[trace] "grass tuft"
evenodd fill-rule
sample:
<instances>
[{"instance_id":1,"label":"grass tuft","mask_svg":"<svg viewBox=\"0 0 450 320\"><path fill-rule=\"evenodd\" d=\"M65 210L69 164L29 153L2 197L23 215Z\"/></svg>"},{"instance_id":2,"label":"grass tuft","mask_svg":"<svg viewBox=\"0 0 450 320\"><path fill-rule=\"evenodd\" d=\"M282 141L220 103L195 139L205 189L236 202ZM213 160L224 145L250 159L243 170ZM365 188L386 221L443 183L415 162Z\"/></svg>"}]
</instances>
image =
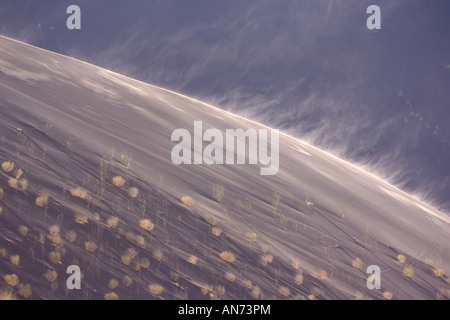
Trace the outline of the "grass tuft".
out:
<instances>
[{"instance_id":1,"label":"grass tuft","mask_svg":"<svg viewBox=\"0 0 450 320\"><path fill-rule=\"evenodd\" d=\"M442 269L438 268L434 268L433 271L433 275L437 277L441 277L444 276L445 272Z\"/></svg>"},{"instance_id":2,"label":"grass tuft","mask_svg":"<svg viewBox=\"0 0 450 320\"><path fill-rule=\"evenodd\" d=\"M3 277L5 282L8 286L13 287L17 286L19 283L19 279L17 275L15 274L8 274Z\"/></svg>"},{"instance_id":3,"label":"grass tuft","mask_svg":"<svg viewBox=\"0 0 450 320\"><path fill-rule=\"evenodd\" d=\"M191 207L194 203L194 200L189 196L184 196L181 198L181 202L187 207Z\"/></svg>"},{"instance_id":4,"label":"grass tuft","mask_svg":"<svg viewBox=\"0 0 450 320\"><path fill-rule=\"evenodd\" d=\"M206 223L212 226L215 226L216 224L216 218L213 216L209 214L205 217L205 219Z\"/></svg>"},{"instance_id":5,"label":"grass tuft","mask_svg":"<svg viewBox=\"0 0 450 320\"><path fill-rule=\"evenodd\" d=\"M253 242L255 242L257 238L257 235L258 234L249 232L245 234L245 238L250 241Z\"/></svg>"},{"instance_id":6,"label":"grass tuft","mask_svg":"<svg viewBox=\"0 0 450 320\"><path fill-rule=\"evenodd\" d=\"M403 254L399 254L397 257L398 262L401 264L405 264L406 258Z\"/></svg>"},{"instance_id":7,"label":"grass tuft","mask_svg":"<svg viewBox=\"0 0 450 320\"><path fill-rule=\"evenodd\" d=\"M107 220L106 225L107 227L111 229L116 229L119 221L118 217L111 217Z\"/></svg>"},{"instance_id":8,"label":"grass tuft","mask_svg":"<svg viewBox=\"0 0 450 320\"><path fill-rule=\"evenodd\" d=\"M114 279L112 279L109 281L108 288L111 290L113 290L118 287L119 283L118 280Z\"/></svg>"},{"instance_id":9,"label":"grass tuft","mask_svg":"<svg viewBox=\"0 0 450 320\"><path fill-rule=\"evenodd\" d=\"M150 232L151 231L154 229L154 224L150 221L152 220L147 219L143 219L139 221L139 227L142 229Z\"/></svg>"},{"instance_id":10,"label":"grass tuft","mask_svg":"<svg viewBox=\"0 0 450 320\"><path fill-rule=\"evenodd\" d=\"M226 272L224 276L225 280L231 283L235 283L234 282L236 278L236 277L233 273L227 272Z\"/></svg>"},{"instance_id":11,"label":"grass tuft","mask_svg":"<svg viewBox=\"0 0 450 320\"><path fill-rule=\"evenodd\" d=\"M40 193L42 194L36 198L35 202L36 206L43 208L43 207L47 206L48 202L48 194L44 193Z\"/></svg>"},{"instance_id":12,"label":"grass tuft","mask_svg":"<svg viewBox=\"0 0 450 320\"><path fill-rule=\"evenodd\" d=\"M95 242L89 241L87 242L85 242L85 250L91 253L95 252L97 249L97 244L93 243Z\"/></svg>"},{"instance_id":13,"label":"grass tuft","mask_svg":"<svg viewBox=\"0 0 450 320\"><path fill-rule=\"evenodd\" d=\"M412 278L414 276L415 272L413 268L411 267L405 267L403 270L403 275L408 278Z\"/></svg>"},{"instance_id":14,"label":"grass tuft","mask_svg":"<svg viewBox=\"0 0 450 320\"><path fill-rule=\"evenodd\" d=\"M220 255L219 255L221 259L229 263L233 263L235 261L235 257L234 254L228 251L223 251L225 252L220 253Z\"/></svg>"},{"instance_id":15,"label":"grass tuft","mask_svg":"<svg viewBox=\"0 0 450 320\"><path fill-rule=\"evenodd\" d=\"M303 282L303 274L300 272L299 272L295 275L294 279L294 283L297 285L301 285Z\"/></svg>"},{"instance_id":16,"label":"grass tuft","mask_svg":"<svg viewBox=\"0 0 450 320\"><path fill-rule=\"evenodd\" d=\"M112 178L112 183L114 186L119 188L123 186L125 182L124 178L120 176L116 176Z\"/></svg>"},{"instance_id":17,"label":"grass tuft","mask_svg":"<svg viewBox=\"0 0 450 320\"><path fill-rule=\"evenodd\" d=\"M52 264L56 264L60 263L61 258L61 254L59 252L55 251L51 251L49 254L49 258L50 262L54 263Z\"/></svg>"},{"instance_id":18,"label":"grass tuft","mask_svg":"<svg viewBox=\"0 0 450 320\"><path fill-rule=\"evenodd\" d=\"M84 200L87 198L87 190L83 188L79 187L77 187L71 191L71 195L76 198L78 198Z\"/></svg>"},{"instance_id":19,"label":"grass tuft","mask_svg":"<svg viewBox=\"0 0 450 320\"><path fill-rule=\"evenodd\" d=\"M387 291L382 294L382 295L385 300L391 300L393 296L394 295L390 292L387 292Z\"/></svg>"},{"instance_id":20,"label":"grass tuft","mask_svg":"<svg viewBox=\"0 0 450 320\"><path fill-rule=\"evenodd\" d=\"M285 297L288 297L290 295L290 291L289 288L282 286L279 289L279 294Z\"/></svg>"},{"instance_id":21,"label":"grass tuft","mask_svg":"<svg viewBox=\"0 0 450 320\"><path fill-rule=\"evenodd\" d=\"M107 300L119 300L119 296L115 293L113 292L109 292L111 293L106 293L104 297L106 301Z\"/></svg>"},{"instance_id":22,"label":"grass tuft","mask_svg":"<svg viewBox=\"0 0 450 320\"><path fill-rule=\"evenodd\" d=\"M360 270L362 266L362 262L360 258L357 258L353 260L351 264L353 268L358 269L356 270Z\"/></svg>"},{"instance_id":23,"label":"grass tuft","mask_svg":"<svg viewBox=\"0 0 450 320\"><path fill-rule=\"evenodd\" d=\"M12 265L17 266L20 264L20 256L18 255L11 255L10 257L10 261Z\"/></svg>"},{"instance_id":24,"label":"grass tuft","mask_svg":"<svg viewBox=\"0 0 450 320\"><path fill-rule=\"evenodd\" d=\"M148 286L148 291L153 295L157 296L161 295L164 290L163 286L156 284L152 284Z\"/></svg>"},{"instance_id":25,"label":"grass tuft","mask_svg":"<svg viewBox=\"0 0 450 320\"><path fill-rule=\"evenodd\" d=\"M129 189L128 194L131 198L137 198L139 194L139 190L135 187L133 187Z\"/></svg>"},{"instance_id":26,"label":"grass tuft","mask_svg":"<svg viewBox=\"0 0 450 320\"><path fill-rule=\"evenodd\" d=\"M219 228L215 227L213 227L211 231L211 235L212 234L217 237L219 237L222 232L223 231Z\"/></svg>"},{"instance_id":27,"label":"grass tuft","mask_svg":"<svg viewBox=\"0 0 450 320\"><path fill-rule=\"evenodd\" d=\"M187 262L193 265L196 265L198 261L198 257L197 257L193 255L192 255L187 258Z\"/></svg>"},{"instance_id":28,"label":"grass tuft","mask_svg":"<svg viewBox=\"0 0 450 320\"><path fill-rule=\"evenodd\" d=\"M3 172L7 173L11 172L14 168L14 162L8 161L2 163L1 168Z\"/></svg>"},{"instance_id":29,"label":"grass tuft","mask_svg":"<svg viewBox=\"0 0 450 320\"><path fill-rule=\"evenodd\" d=\"M32 296L32 292L31 287L29 284L20 284L18 287L18 289L17 294L21 297L25 299L27 299L31 297Z\"/></svg>"},{"instance_id":30,"label":"grass tuft","mask_svg":"<svg viewBox=\"0 0 450 320\"><path fill-rule=\"evenodd\" d=\"M10 178L8 181L8 186L12 189L17 189L19 187L19 183L17 179L13 178Z\"/></svg>"}]
</instances>

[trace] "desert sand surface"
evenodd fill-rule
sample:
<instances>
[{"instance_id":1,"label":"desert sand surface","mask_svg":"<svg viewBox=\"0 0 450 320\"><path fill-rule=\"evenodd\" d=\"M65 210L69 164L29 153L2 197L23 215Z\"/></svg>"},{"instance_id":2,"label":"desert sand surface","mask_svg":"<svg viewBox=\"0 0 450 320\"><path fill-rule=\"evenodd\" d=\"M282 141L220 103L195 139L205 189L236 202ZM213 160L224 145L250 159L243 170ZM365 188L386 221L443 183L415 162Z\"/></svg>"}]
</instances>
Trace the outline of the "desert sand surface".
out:
<instances>
[{"instance_id":1,"label":"desert sand surface","mask_svg":"<svg viewBox=\"0 0 450 320\"><path fill-rule=\"evenodd\" d=\"M0 175L0 293L18 299L394 299L449 299L450 217L365 171L288 135L280 134L279 172L271 176L260 175L260 165L174 165L171 160L171 152L176 143L171 141L171 133L179 127L192 132L194 121L203 121L203 129L268 129L262 125L179 94L131 79L104 69L0 36L0 160L3 165ZM66 268L77 264L82 271L81 290L68 290ZM381 289L369 290L366 285L370 264L381 268ZM192 197L193 203L183 203L181 198Z\"/></svg>"}]
</instances>

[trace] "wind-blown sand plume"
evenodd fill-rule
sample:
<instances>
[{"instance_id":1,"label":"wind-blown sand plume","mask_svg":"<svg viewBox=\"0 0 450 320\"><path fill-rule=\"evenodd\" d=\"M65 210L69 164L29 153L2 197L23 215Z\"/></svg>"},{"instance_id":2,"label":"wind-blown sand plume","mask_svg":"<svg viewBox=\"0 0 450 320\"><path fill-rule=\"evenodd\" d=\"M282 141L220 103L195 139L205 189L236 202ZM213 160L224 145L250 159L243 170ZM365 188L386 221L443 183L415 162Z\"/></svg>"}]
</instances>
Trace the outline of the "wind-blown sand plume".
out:
<instances>
[{"instance_id":1,"label":"wind-blown sand plume","mask_svg":"<svg viewBox=\"0 0 450 320\"><path fill-rule=\"evenodd\" d=\"M449 218L439 211L351 164L287 135L280 134L279 171L275 176L260 176L260 165L175 165L171 160L171 133L178 128L192 129L195 120L202 120L203 126L224 132L228 129L269 129L262 125L218 109L188 97L137 81L91 65L5 38L0 36L0 55L8 72L0 72L0 135L4 136L0 144L0 162L5 164L0 172L0 276L0 292L11 292L19 299L236 299L353 299L357 296L372 299L434 299L439 291L444 298L450 267ZM81 268L82 290L66 290L66 268L76 264ZM366 268L376 264L382 271L381 290L368 290ZM15 176L12 164L24 172ZM26 189L20 182L24 175L27 179ZM17 126L24 130L19 136L16 131Z\"/></svg>"}]
</instances>

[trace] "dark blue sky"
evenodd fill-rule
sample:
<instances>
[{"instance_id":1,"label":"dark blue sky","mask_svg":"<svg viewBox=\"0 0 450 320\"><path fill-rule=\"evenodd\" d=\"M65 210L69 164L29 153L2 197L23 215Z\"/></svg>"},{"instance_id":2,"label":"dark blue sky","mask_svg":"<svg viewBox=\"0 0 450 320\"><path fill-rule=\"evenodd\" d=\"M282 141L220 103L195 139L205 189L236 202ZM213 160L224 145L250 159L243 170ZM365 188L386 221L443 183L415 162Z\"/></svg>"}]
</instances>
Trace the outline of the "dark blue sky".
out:
<instances>
[{"instance_id":1,"label":"dark blue sky","mask_svg":"<svg viewBox=\"0 0 450 320\"><path fill-rule=\"evenodd\" d=\"M450 210L450 1L394 0L376 1L354 0L261 0L255 1L179 0L131 1L103 0L76 1L48 0L2 0L0 4L0 33L47 49L66 54L111 69L138 79L183 93L281 129L354 162L367 165L374 171L407 191L418 194L442 209ZM66 7L74 3L81 7L82 29L69 31L66 27ZM381 7L382 30L368 30L366 26L366 8L373 3Z\"/></svg>"}]
</instances>

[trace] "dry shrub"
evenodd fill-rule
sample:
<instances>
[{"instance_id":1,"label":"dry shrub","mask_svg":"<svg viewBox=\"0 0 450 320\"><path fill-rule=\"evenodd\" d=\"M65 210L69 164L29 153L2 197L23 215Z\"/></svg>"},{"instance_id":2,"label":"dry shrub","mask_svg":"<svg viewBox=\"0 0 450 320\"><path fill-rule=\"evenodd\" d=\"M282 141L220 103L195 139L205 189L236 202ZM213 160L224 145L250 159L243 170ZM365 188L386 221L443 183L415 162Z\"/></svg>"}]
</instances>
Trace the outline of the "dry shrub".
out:
<instances>
[{"instance_id":1,"label":"dry shrub","mask_svg":"<svg viewBox=\"0 0 450 320\"><path fill-rule=\"evenodd\" d=\"M146 269L148 269L150 266L150 261L146 258L142 258L141 260L140 258L139 265L142 267Z\"/></svg>"},{"instance_id":2,"label":"dry shrub","mask_svg":"<svg viewBox=\"0 0 450 320\"><path fill-rule=\"evenodd\" d=\"M128 194L131 198L137 198L139 194L139 192L138 188L134 187L133 187L129 189Z\"/></svg>"},{"instance_id":3,"label":"dry shrub","mask_svg":"<svg viewBox=\"0 0 450 320\"><path fill-rule=\"evenodd\" d=\"M281 293L279 294L285 297L288 297L290 295L290 291L289 288L282 286L278 289L280 290L277 292Z\"/></svg>"},{"instance_id":4,"label":"dry shrub","mask_svg":"<svg viewBox=\"0 0 450 320\"><path fill-rule=\"evenodd\" d=\"M8 290L0 289L0 301L6 301L13 300L17 300L17 299L14 294L12 290Z\"/></svg>"},{"instance_id":5,"label":"dry shrub","mask_svg":"<svg viewBox=\"0 0 450 320\"><path fill-rule=\"evenodd\" d=\"M2 200L4 196L4 191L1 187L0 189L0 200Z\"/></svg>"},{"instance_id":6,"label":"dry shrub","mask_svg":"<svg viewBox=\"0 0 450 320\"><path fill-rule=\"evenodd\" d=\"M353 260L351 264L353 268L358 269L356 270L360 270L360 269L362 266L362 262L360 258L357 258Z\"/></svg>"},{"instance_id":7,"label":"dry shrub","mask_svg":"<svg viewBox=\"0 0 450 320\"><path fill-rule=\"evenodd\" d=\"M59 234L53 235L51 235L51 234L47 236L47 238L51 243L51 245L57 248L61 248L62 247L64 243L60 235Z\"/></svg>"},{"instance_id":8,"label":"dry shrub","mask_svg":"<svg viewBox=\"0 0 450 320\"><path fill-rule=\"evenodd\" d=\"M415 272L413 268L411 267L405 267L403 270L403 275L408 278L412 278L414 276Z\"/></svg>"},{"instance_id":9,"label":"dry shrub","mask_svg":"<svg viewBox=\"0 0 450 320\"><path fill-rule=\"evenodd\" d=\"M434 270L433 268L433 272L434 276L439 277L440 277L444 276L445 272L443 270L439 268L435 268Z\"/></svg>"},{"instance_id":10,"label":"dry shrub","mask_svg":"<svg viewBox=\"0 0 450 320\"><path fill-rule=\"evenodd\" d=\"M157 261L161 261L163 257L163 253L160 249L156 249L153 253L152 257Z\"/></svg>"},{"instance_id":11,"label":"dry shrub","mask_svg":"<svg viewBox=\"0 0 450 320\"><path fill-rule=\"evenodd\" d=\"M55 251L51 251L49 254L49 259L53 264L57 264L59 263L61 258L61 254L59 252Z\"/></svg>"},{"instance_id":12,"label":"dry shrub","mask_svg":"<svg viewBox=\"0 0 450 320\"><path fill-rule=\"evenodd\" d=\"M390 292L387 292L387 291L382 294L382 295L385 300L391 300L393 296L394 295Z\"/></svg>"},{"instance_id":13,"label":"dry shrub","mask_svg":"<svg viewBox=\"0 0 450 320\"><path fill-rule=\"evenodd\" d=\"M136 257L138 253L137 252L134 248L130 248L125 251L125 253L121 256L121 260L123 264L129 266L132 260Z\"/></svg>"},{"instance_id":14,"label":"dry shrub","mask_svg":"<svg viewBox=\"0 0 450 320\"><path fill-rule=\"evenodd\" d=\"M5 282L8 286L13 287L17 286L19 283L19 279L17 275L15 274L8 274L3 277Z\"/></svg>"},{"instance_id":15,"label":"dry shrub","mask_svg":"<svg viewBox=\"0 0 450 320\"><path fill-rule=\"evenodd\" d=\"M156 284L152 284L148 286L148 291L153 295L157 296L161 295L164 290L163 286Z\"/></svg>"},{"instance_id":16,"label":"dry shrub","mask_svg":"<svg viewBox=\"0 0 450 320\"><path fill-rule=\"evenodd\" d=\"M217 201L217 202L221 202L222 199L224 195L224 191L225 187L222 185L214 184L212 190L213 188L212 193L213 199Z\"/></svg>"},{"instance_id":17,"label":"dry shrub","mask_svg":"<svg viewBox=\"0 0 450 320\"><path fill-rule=\"evenodd\" d=\"M21 236L25 237L28 233L28 227L27 227L24 225L20 225L18 228L18 232Z\"/></svg>"},{"instance_id":18,"label":"dry shrub","mask_svg":"<svg viewBox=\"0 0 450 320\"><path fill-rule=\"evenodd\" d=\"M219 237L222 232L223 231L219 228L215 227L213 227L211 231L211 235L212 234L217 237Z\"/></svg>"},{"instance_id":19,"label":"dry shrub","mask_svg":"<svg viewBox=\"0 0 450 320\"><path fill-rule=\"evenodd\" d=\"M237 277L233 274L229 272L226 272L224 277L226 281L231 282L229 283L234 283L234 282L236 278Z\"/></svg>"},{"instance_id":20,"label":"dry shrub","mask_svg":"<svg viewBox=\"0 0 450 320\"><path fill-rule=\"evenodd\" d=\"M107 227L111 229L116 229L119 221L118 217L111 217L107 220L106 225Z\"/></svg>"},{"instance_id":21,"label":"dry shrub","mask_svg":"<svg viewBox=\"0 0 450 320\"><path fill-rule=\"evenodd\" d=\"M400 264L404 264L406 260L406 258L403 254L399 254L397 257L397 259Z\"/></svg>"},{"instance_id":22,"label":"dry shrub","mask_svg":"<svg viewBox=\"0 0 450 320\"><path fill-rule=\"evenodd\" d=\"M296 274L294 278L294 283L297 285L301 285L303 282L303 274L300 272Z\"/></svg>"},{"instance_id":23,"label":"dry shrub","mask_svg":"<svg viewBox=\"0 0 450 320\"><path fill-rule=\"evenodd\" d=\"M316 296L312 294L311 294L307 296L307 299L310 300L316 300Z\"/></svg>"},{"instance_id":24,"label":"dry shrub","mask_svg":"<svg viewBox=\"0 0 450 320\"><path fill-rule=\"evenodd\" d=\"M66 233L65 238L67 242L72 243L76 241L77 235L75 231L74 230L70 230L70 231Z\"/></svg>"},{"instance_id":25,"label":"dry shrub","mask_svg":"<svg viewBox=\"0 0 450 320\"><path fill-rule=\"evenodd\" d=\"M47 270L47 272L43 275L45 280L50 283L52 283L56 280L57 276L57 272L53 270Z\"/></svg>"},{"instance_id":26,"label":"dry shrub","mask_svg":"<svg viewBox=\"0 0 450 320\"><path fill-rule=\"evenodd\" d=\"M154 229L154 224L150 221L152 220L147 219L143 219L139 221L139 227L145 230L150 232L151 231Z\"/></svg>"},{"instance_id":27,"label":"dry shrub","mask_svg":"<svg viewBox=\"0 0 450 320\"><path fill-rule=\"evenodd\" d=\"M220 255L219 255L221 259L229 263L233 263L235 261L235 257L234 254L228 251L223 251L225 252L220 253Z\"/></svg>"},{"instance_id":28,"label":"dry shrub","mask_svg":"<svg viewBox=\"0 0 450 320\"><path fill-rule=\"evenodd\" d=\"M88 222L88 217L86 215L82 214L76 214L74 220L74 222L81 225L89 223Z\"/></svg>"},{"instance_id":29,"label":"dry shrub","mask_svg":"<svg viewBox=\"0 0 450 320\"><path fill-rule=\"evenodd\" d=\"M136 235L134 238L134 242L138 245L142 247L146 246L145 245L145 239L144 237L140 235Z\"/></svg>"},{"instance_id":30,"label":"dry shrub","mask_svg":"<svg viewBox=\"0 0 450 320\"><path fill-rule=\"evenodd\" d=\"M255 242L257 238L257 235L258 234L249 232L245 234L245 238L250 241L253 242Z\"/></svg>"},{"instance_id":31,"label":"dry shrub","mask_svg":"<svg viewBox=\"0 0 450 320\"><path fill-rule=\"evenodd\" d=\"M60 230L59 226L55 225L53 225L48 228L48 231L51 236L52 235L59 235L60 231Z\"/></svg>"},{"instance_id":32,"label":"dry shrub","mask_svg":"<svg viewBox=\"0 0 450 320\"><path fill-rule=\"evenodd\" d=\"M21 297L25 299L27 299L31 297L32 293L31 286L28 284L20 284L18 287L18 289L17 294Z\"/></svg>"},{"instance_id":33,"label":"dry shrub","mask_svg":"<svg viewBox=\"0 0 450 320\"><path fill-rule=\"evenodd\" d=\"M114 186L119 188L123 186L125 182L124 178L120 176L116 176L112 178L112 183Z\"/></svg>"},{"instance_id":34,"label":"dry shrub","mask_svg":"<svg viewBox=\"0 0 450 320\"><path fill-rule=\"evenodd\" d=\"M106 293L104 297L105 297L105 300L119 300L119 296L115 293L113 292L109 292L111 293Z\"/></svg>"},{"instance_id":35,"label":"dry shrub","mask_svg":"<svg viewBox=\"0 0 450 320\"><path fill-rule=\"evenodd\" d=\"M46 206L48 203L48 194L44 193L40 193L42 194L36 198L35 202L36 206L41 207L41 208Z\"/></svg>"},{"instance_id":36,"label":"dry shrub","mask_svg":"<svg viewBox=\"0 0 450 320\"><path fill-rule=\"evenodd\" d=\"M28 181L25 179L21 179L20 178L19 183L21 190L25 191L27 189L28 185Z\"/></svg>"},{"instance_id":37,"label":"dry shrub","mask_svg":"<svg viewBox=\"0 0 450 320\"><path fill-rule=\"evenodd\" d=\"M430 259L426 259L425 262L429 267L435 268L436 265L434 261Z\"/></svg>"},{"instance_id":38,"label":"dry shrub","mask_svg":"<svg viewBox=\"0 0 450 320\"><path fill-rule=\"evenodd\" d=\"M213 292L213 287L211 285L205 284L201 287L201 292L203 295L207 295L209 293Z\"/></svg>"},{"instance_id":39,"label":"dry shrub","mask_svg":"<svg viewBox=\"0 0 450 320\"><path fill-rule=\"evenodd\" d=\"M7 254L7 250L5 248L1 248L0 251L0 257L5 258Z\"/></svg>"},{"instance_id":40,"label":"dry shrub","mask_svg":"<svg viewBox=\"0 0 450 320\"><path fill-rule=\"evenodd\" d=\"M83 188L79 187L74 188L76 189L71 190L71 194L73 197L85 200L87 197L87 190Z\"/></svg>"},{"instance_id":41,"label":"dry shrub","mask_svg":"<svg viewBox=\"0 0 450 320\"><path fill-rule=\"evenodd\" d=\"M260 288L258 286L254 286L256 287L253 287L251 291L251 295L253 299L258 299L259 295L260 297L261 292Z\"/></svg>"},{"instance_id":42,"label":"dry shrub","mask_svg":"<svg viewBox=\"0 0 450 320\"><path fill-rule=\"evenodd\" d=\"M14 176L17 180L18 179L23 175L23 170L19 168L20 169L18 169L14 172Z\"/></svg>"},{"instance_id":43,"label":"dry shrub","mask_svg":"<svg viewBox=\"0 0 450 320\"><path fill-rule=\"evenodd\" d=\"M181 202L187 207L191 207L194 203L194 200L189 196L184 196L181 198Z\"/></svg>"},{"instance_id":44,"label":"dry shrub","mask_svg":"<svg viewBox=\"0 0 450 320\"><path fill-rule=\"evenodd\" d=\"M129 276L127 275L126 274L122 280L122 285L126 287L132 286L130 285L133 283L133 279Z\"/></svg>"},{"instance_id":45,"label":"dry shrub","mask_svg":"<svg viewBox=\"0 0 450 320\"><path fill-rule=\"evenodd\" d=\"M19 187L19 183L17 179L13 178L10 178L8 181L8 183L9 187L13 189L17 189Z\"/></svg>"},{"instance_id":46,"label":"dry shrub","mask_svg":"<svg viewBox=\"0 0 450 320\"><path fill-rule=\"evenodd\" d=\"M91 253L95 252L97 250L97 246L94 242L90 241L86 242L85 243L85 250Z\"/></svg>"},{"instance_id":47,"label":"dry shrub","mask_svg":"<svg viewBox=\"0 0 450 320\"><path fill-rule=\"evenodd\" d=\"M243 280L242 282L241 280L241 285L245 288L249 290L253 287L251 286L253 286L251 281L249 280Z\"/></svg>"},{"instance_id":48,"label":"dry shrub","mask_svg":"<svg viewBox=\"0 0 450 320\"><path fill-rule=\"evenodd\" d=\"M196 265L198 261L198 258L196 256L192 255L188 257L187 262L193 265Z\"/></svg>"},{"instance_id":49,"label":"dry shrub","mask_svg":"<svg viewBox=\"0 0 450 320\"><path fill-rule=\"evenodd\" d=\"M20 256L18 255L11 255L10 257L10 261L12 265L17 266L20 264Z\"/></svg>"},{"instance_id":50,"label":"dry shrub","mask_svg":"<svg viewBox=\"0 0 450 320\"><path fill-rule=\"evenodd\" d=\"M0 207L0 216L3 212L3 209L4 208Z\"/></svg>"},{"instance_id":51,"label":"dry shrub","mask_svg":"<svg viewBox=\"0 0 450 320\"><path fill-rule=\"evenodd\" d=\"M215 226L216 222L216 218L213 216L209 214L205 217L205 219L206 223L212 226Z\"/></svg>"},{"instance_id":52,"label":"dry shrub","mask_svg":"<svg viewBox=\"0 0 450 320\"><path fill-rule=\"evenodd\" d=\"M14 162L8 161L4 162L3 162L1 166L3 172L7 173L11 172L14 168Z\"/></svg>"},{"instance_id":53,"label":"dry shrub","mask_svg":"<svg viewBox=\"0 0 450 320\"><path fill-rule=\"evenodd\" d=\"M298 270L300 265L298 261L292 260L294 261L291 261L290 265L292 269L297 270Z\"/></svg>"},{"instance_id":54,"label":"dry shrub","mask_svg":"<svg viewBox=\"0 0 450 320\"><path fill-rule=\"evenodd\" d=\"M118 280L114 279L112 279L109 281L108 288L111 290L113 290L118 287L119 283Z\"/></svg>"},{"instance_id":55,"label":"dry shrub","mask_svg":"<svg viewBox=\"0 0 450 320\"><path fill-rule=\"evenodd\" d=\"M265 255L261 256L259 262L261 266L266 266L271 263L273 262L273 255L269 254L263 254Z\"/></svg>"},{"instance_id":56,"label":"dry shrub","mask_svg":"<svg viewBox=\"0 0 450 320\"><path fill-rule=\"evenodd\" d=\"M324 280L327 278L327 272L325 270L321 269L318 273L313 273L312 276L317 279Z\"/></svg>"}]
</instances>

